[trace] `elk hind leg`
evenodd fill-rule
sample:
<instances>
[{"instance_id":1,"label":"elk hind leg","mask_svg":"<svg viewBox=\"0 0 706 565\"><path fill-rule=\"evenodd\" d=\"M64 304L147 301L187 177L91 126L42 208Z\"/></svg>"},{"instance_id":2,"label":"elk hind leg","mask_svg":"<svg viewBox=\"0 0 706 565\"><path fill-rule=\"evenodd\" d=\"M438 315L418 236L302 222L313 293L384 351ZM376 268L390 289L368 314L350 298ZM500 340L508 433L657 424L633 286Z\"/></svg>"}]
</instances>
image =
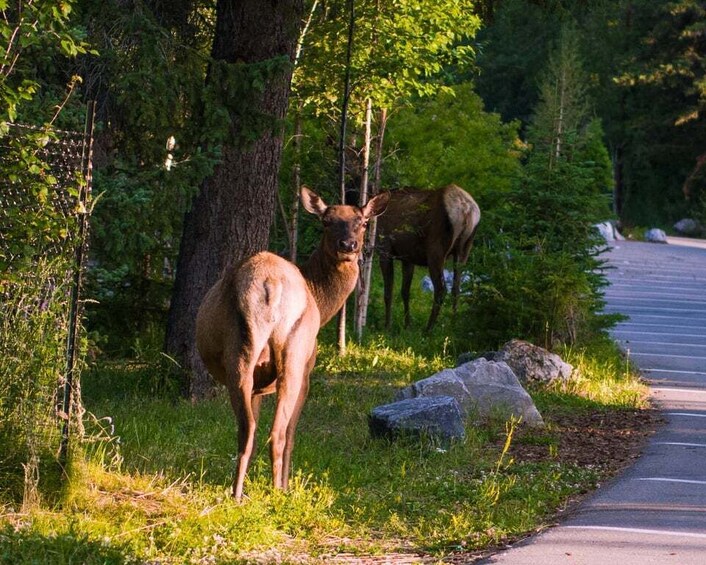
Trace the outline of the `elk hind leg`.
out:
<instances>
[{"instance_id":1,"label":"elk hind leg","mask_svg":"<svg viewBox=\"0 0 706 565\"><path fill-rule=\"evenodd\" d=\"M309 376L315 365L316 351L311 356L304 373L304 377L296 404L287 427L285 445L283 455L283 464L281 481L281 488L287 491L291 465L291 457L294 445L296 429L300 415L308 394L309 384Z\"/></svg>"},{"instance_id":2,"label":"elk hind leg","mask_svg":"<svg viewBox=\"0 0 706 565\"><path fill-rule=\"evenodd\" d=\"M238 501L242 499L244 481L254 448L257 417L259 410L259 398L256 402L257 412L253 409L252 384L252 369L240 372L241 379L236 379L235 383L228 387L231 404L237 420L238 430L238 459L233 486L233 497Z\"/></svg>"},{"instance_id":3,"label":"elk hind leg","mask_svg":"<svg viewBox=\"0 0 706 565\"><path fill-rule=\"evenodd\" d=\"M293 448L293 436L297 421L306 396L308 385L308 370L312 352L315 346L316 335L318 327L314 328L307 321L305 313L305 318L301 320L296 330L288 336L280 354L276 356L278 380L277 385L277 398L274 417L270 439L273 483L276 488L286 488L288 480L286 473L289 467L285 463L285 459L289 459L289 455L285 458L285 454L288 449L288 436ZM292 432L288 432L292 424ZM275 345L274 350L280 349Z\"/></svg>"}]
</instances>

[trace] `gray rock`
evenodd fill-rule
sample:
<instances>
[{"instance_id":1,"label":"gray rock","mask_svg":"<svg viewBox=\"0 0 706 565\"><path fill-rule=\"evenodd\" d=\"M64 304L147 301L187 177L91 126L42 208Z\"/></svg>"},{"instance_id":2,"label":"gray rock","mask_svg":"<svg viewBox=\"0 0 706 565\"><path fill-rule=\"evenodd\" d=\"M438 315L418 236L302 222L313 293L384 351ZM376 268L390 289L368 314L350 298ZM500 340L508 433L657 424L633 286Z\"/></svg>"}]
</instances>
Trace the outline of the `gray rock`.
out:
<instances>
[{"instance_id":1,"label":"gray rock","mask_svg":"<svg viewBox=\"0 0 706 565\"><path fill-rule=\"evenodd\" d=\"M424 397L450 396L456 400L461 407L467 399L468 393L462 380L456 376L454 369L445 369L440 372L419 381L400 390L395 397L395 401Z\"/></svg>"},{"instance_id":2,"label":"gray rock","mask_svg":"<svg viewBox=\"0 0 706 565\"><path fill-rule=\"evenodd\" d=\"M452 292L454 272L444 269L443 272L443 279L447 292ZM425 275L421 281L421 289L425 292L434 292L434 287L430 275ZM468 273L462 272L460 281L462 289L472 280ZM461 294L470 294L465 292Z\"/></svg>"},{"instance_id":3,"label":"gray rock","mask_svg":"<svg viewBox=\"0 0 706 565\"><path fill-rule=\"evenodd\" d=\"M601 223L593 225L598 230L600 234L607 243L613 243L616 241L621 241L625 239L619 231L614 223L610 221L606 221Z\"/></svg>"},{"instance_id":4,"label":"gray rock","mask_svg":"<svg viewBox=\"0 0 706 565\"><path fill-rule=\"evenodd\" d=\"M428 434L433 437L444 440L462 439L465 435L463 415L456 400L448 396L410 398L374 408L369 417L369 428L372 436L377 437L383 436L394 437L401 433L422 434Z\"/></svg>"},{"instance_id":5,"label":"gray rock","mask_svg":"<svg viewBox=\"0 0 706 565\"><path fill-rule=\"evenodd\" d=\"M516 375L508 365L504 362L489 361L483 357L456 368L456 374L464 384L469 395L470 401L462 407L469 413L474 414L481 419L486 419L495 415L519 418L523 424L534 427L540 427L544 425L542 417L529 394L525 391Z\"/></svg>"},{"instance_id":6,"label":"gray rock","mask_svg":"<svg viewBox=\"0 0 706 565\"><path fill-rule=\"evenodd\" d=\"M662 243L667 244L667 238L666 233L662 230L657 228L653 228L645 231L645 240L649 242L656 243Z\"/></svg>"},{"instance_id":7,"label":"gray rock","mask_svg":"<svg viewBox=\"0 0 706 565\"><path fill-rule=\"evenodd\" d=\"M506 362L522 384L533 383L550 384L557 380L567 381L573 372L573 366L565 362L557 355L526 341L514 339L506 343L500 351L495 354L494 360Z\"/></svg>"},{"instance_id":8,"label":"gray rock","mask_svg":"<svg viewBox=\"0 0 706 565\"><path fill-rule=\"evenodd\" d=\"M675 223L673 227L675 231L681 234L688 236L699 236L704 233L704 229L702 225L696 220L689 218L685 218Z\"/></svg>"},{"instance_id":9,"label":"gray rock","mask_svg":"<svg viewBox=\"0 0 706 565\"><path fill-rule=\"evenodd\" d=\"M532 400L508 365L480 358L453 369L446 369L428 378L417 382L401 390L398 394L397 399L425 398L446 395L453 398L461 409L465 417L473 416L480 420L485 420L494 415L519 418L525 423L531 426L543 426L543 421Z\"/></svg>"}]
</instances>

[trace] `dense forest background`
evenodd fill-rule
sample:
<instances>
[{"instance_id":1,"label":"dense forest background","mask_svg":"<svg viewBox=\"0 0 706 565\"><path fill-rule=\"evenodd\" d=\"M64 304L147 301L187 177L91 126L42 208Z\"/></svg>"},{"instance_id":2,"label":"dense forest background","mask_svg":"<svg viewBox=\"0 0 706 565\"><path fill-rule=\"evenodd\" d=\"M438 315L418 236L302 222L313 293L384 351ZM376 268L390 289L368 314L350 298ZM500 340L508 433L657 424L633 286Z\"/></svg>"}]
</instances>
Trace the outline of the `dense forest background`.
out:
<instances>
[{"instance_id":1,"label":"dense forest background","mask_svg":"<svg viewBox=\"0 0 706 565\"><path fill-rule=\"evenodd\" d=\"M484 213L473 265L478 300L469 304L487 345L517 332L571 341L580 330L574 322L547 335L547 320L531 321L550 304L555 321L582 317L574 314L588 292L587 311L598 303L600 282L584 275L596 261L587 224L612 218L626 227L669 227L685 215L704 219L706 136L702 111L705 96L706 8L693 0L575 0L393 1L355 1L349 124L345 141L347 198L355 200L362 185L374 191L406 185L429 187L455 182L474 194ZM252 179L240 174L238 218L250 218L254 227L239 235L246 250L267 246L284 255L307 254L316 237L313 222L298 218L295 187L305 182L331 201L340 200L338 144L351 4L342 0L291 2L288 56L247 63L237 51L259 45L257 23L249 29L223 28L231 2L137 0L78 0L53 6L42 2L3 3L9 38L14 16L37 17L47 33L16 41L17 57L3 66L4 120L80 130L86 101L97 101L93 213L91 235L89 330L95 348L110 354L131 353L162 341L184 226L195 197L214 179L233 146L247 152L268 131L282 140L283 150L278 189L272 198ZM293 73L285 119L253 109L279 72ZM558 287L547 298L544 271L575 272L576 298L557 306ZM521 292L538 297L525 322L517 321L518 281L536 278L536 286ZM247 37L251 43L229 55L227 38ZM531 261L522 263L528 249L534 250Z\"/></svg>"},{"instance_id":2,"label":"dense forest background","mask_svg":"<svg viewBox=\"0 0 706 565\"><path fill-rule=\"evenodd\" d=\"M646 407L644 387L605 334L620 316L604 314L604 242L594 224L610 219L636 238L649 226L671 230L674 222L688 216L706 225L706 133L702 108L706 99L706 6L688 0L0 0L0 396L0 515L10 521L0 534L12 560L74 562L79 548L99 562L253 560L247 548L288 548L298 562L301 536L311 536L312 556L357 552L355 538L380 553L379 532L399 546L449 551L482 548L537 530L549 514L607 478L597 465L557 461L560 445L577 443L575 415L586 417L585 451L619 461L612 448L596 449L594 426L610 410ZM269 496L260 457L246 506L227 504L221 488L230 478L233 436L231 407L206 374L194 346L195 313L204 294L226 266L265 248L301 263L322 233L315 218L299 211L298 188L308 184L327 202L361 203L378 191L411 185L426 189L451 183L464 187L480 205L481 217L457 310L446 301L434 331L421 331L432 301L414 282L411 327L405 327L398 307L389 329L383 327L381 277L372 276L367 326L358 315L343 328L360 341L340 356L332 323L321 331L309 422L304 422L294 497ZM547 461L514 467L507 455L516 421L479 427L453 449L371 440L365 422L368 409L389 401L400 387L452 365L462 352L480 356L516 337L567 355L581 377L535 394L551 435L527 436L528 444L547 447ZM88 179L82 143L60 148L82 131L95 106L92 200L81 200ZM89 256L78 269L84 221L90 216ZM33 524L28 511L46 502ZM348 301L366 305L363 292ZM571 435L559 438L563 420ZM69 153L84 165L69 164Z\"/></svg>"}]
</instances>

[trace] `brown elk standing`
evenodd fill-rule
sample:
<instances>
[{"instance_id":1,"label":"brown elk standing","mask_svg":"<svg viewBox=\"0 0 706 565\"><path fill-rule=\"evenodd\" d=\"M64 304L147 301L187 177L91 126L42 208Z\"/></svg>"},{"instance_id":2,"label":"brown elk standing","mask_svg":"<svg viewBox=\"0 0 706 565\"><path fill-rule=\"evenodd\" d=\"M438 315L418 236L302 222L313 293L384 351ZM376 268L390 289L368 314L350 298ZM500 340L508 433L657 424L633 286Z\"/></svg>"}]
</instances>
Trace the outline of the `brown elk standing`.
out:
<instances>
[{"instance_id":1,"label":"brown elk standing","mask_svg":"<svg viewBox=\"0 0 706 565\"><path fill-rule=\"evenodd\" d=\"M310 373L315 363L317 334L320 328L335 315L355 287L359 273L358 260L368 219L384 212L390 193L383 193L370 200L363 208L344 205L327 206L323 200L307 187L301 187L301 198L304 208L321 219L324 229L320 245L300 269L292 263L272 253L261 252L227 269L206 295L198 311L196 337L198 350L209 372L227 388L238 425L238 460L232 495L239 501L242 497L244 480L253 451L262 395L278 393L270 438L273 483L276 488L287 489L295 430L308 390Z\"/></svg>"},{"instance_id":2,"label":"brown elk standing","mask_svg":"<svg viewBox=\"0 0 706 565\"><path fill-rule=\"evenodd\" d=\"M411 284L415 265L428 267L434 290L434 301L427 325L427 331L433 327L439 314L446 290L443 274L444 263L450 255L454 262L454 275L452 293L455 310L460 288L460 266L466 262L471 249L476 229L480 219L480 209L472 197L460 187L452 184L435 190L422 190L407 188L392 192L386 214L378 220L378 247L384 286L385 316L386 327L390 326L394 274L393 259L401 260L403 277L401 292L404 306L405 326L410 324L409 301Z\"/></svg>"}]
</instances>

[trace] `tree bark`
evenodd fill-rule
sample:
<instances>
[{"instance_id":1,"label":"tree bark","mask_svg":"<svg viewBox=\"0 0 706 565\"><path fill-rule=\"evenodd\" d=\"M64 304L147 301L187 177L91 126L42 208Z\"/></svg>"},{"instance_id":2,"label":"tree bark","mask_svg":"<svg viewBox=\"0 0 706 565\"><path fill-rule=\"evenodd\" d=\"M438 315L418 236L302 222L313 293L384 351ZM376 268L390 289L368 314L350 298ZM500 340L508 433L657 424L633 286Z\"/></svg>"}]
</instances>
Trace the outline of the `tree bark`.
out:
<instances>
[{"instance_id":1,"label":"tree bark","mask_svg":"<svg viewBox=\"0 0 706 565\"><path fill-rule=\"evenodd\" d=\"M339 145L339 182L341 194L341 204L346 204L345 161L345 149L348 105L350 96L351 68L351 62L355 20L355 5L354 0L348 0L347 5L349 13L349 19L344 86L341 117L341 123ZM342 357L346 352L346 303L344 302L339 314L337 321L337 332L338 354Z\"/></svg>"},{"instance_id":2,"label":"tree bark","mask_svg":"<svg viewBox=\"0 0 706 565\"><path fill-rule=\"evenodd\" d=\"M377 232L377 216L370 219L365 238L365 250L363 255L364 259L361 268L361 285L363 290L361 299L360 310L360 330L357 339L362 340L362 330L367 324L367 312L369 304L374 254ZM376 157L374 165L374 173L369 198L372 198L380 193L381 185L381 172L382 166L384 138L387 121L387 110L383 108L380 112L376 146Z\"/></svg>"},{"instance_id":3,"label":"tree bark","mask_svg":"<svg viewBox=\"0 0 706 565\"><path fill-rule=\"evenodd\" d=\"M354 320L356 335L358 342L362 341L363 329L366 323L370 278L366 276L372 262L373 248L366 245L361 254L361 259L362 263L358 286L356 290L355 313L355 320ZM363 146L362 163L359 206L364 206L368 199L368 187L369 167L371 140L372 101L369 97L366 103L365 130Z\"/></svg>"},{"instance_id":4,"label":"tree bark","mask_svg":"<svg viewBox=\"0 0 706 565\"><path fill-rule=\"evenodd\" d=\"M218 278L225 267L267 247L270 227L275 214L282 141L281 125L268 128L253 141L244 142L242 115L231 110L231 137L223 146L222 159L211 177L205 180L186 215L168 321L165 345L167 352L179 362L188 383L188 394L194 401L212 394L213 385L199 357L195 344L195 319L202 297ZM216 8L216 27L212 50L213 62L256 64L284 56L293 61L303 10L303 0L218 0ZM286 113L291 77L291 65L269 75L262 91L253 98L251 111L282 121Z\"/></svg>"}]
</instances>

